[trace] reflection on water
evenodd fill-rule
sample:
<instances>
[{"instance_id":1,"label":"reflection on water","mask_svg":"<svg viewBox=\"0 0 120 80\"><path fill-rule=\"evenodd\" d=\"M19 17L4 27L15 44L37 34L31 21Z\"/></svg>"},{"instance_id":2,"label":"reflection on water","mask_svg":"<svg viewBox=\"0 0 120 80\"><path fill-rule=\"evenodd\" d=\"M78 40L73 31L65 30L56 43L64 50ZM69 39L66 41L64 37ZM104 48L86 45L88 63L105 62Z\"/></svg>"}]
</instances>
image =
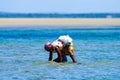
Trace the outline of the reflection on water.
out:
<instances>
[{"instance_id":1,"label":"reflection on water","mask_svg":"<svg viewBox=\"0 0 120 80\"><path fill-rule=\"evenodd\" d=\"M78 28L71 27L67 28L63 27L55 28L43 27L45 28L30 27L32 28L26 28L22 29L18 28L5 28L7 29L1 28L0 31L0 80L52 80L119 80L120 76L120 28L113 27L113 28ZM46 41L52 41L54 40L62 34L66 34L70 35L73 39L74 40L75 56L77 60L77 63L72 63L72 61L68 55L67 59L68 57L68 62L66 63L57 63L49 61L48 60L48 56L49 54L44 50L43 46ZM54 54L54 58L56 58L56 54Z\"/></svg>"}]
</instances>

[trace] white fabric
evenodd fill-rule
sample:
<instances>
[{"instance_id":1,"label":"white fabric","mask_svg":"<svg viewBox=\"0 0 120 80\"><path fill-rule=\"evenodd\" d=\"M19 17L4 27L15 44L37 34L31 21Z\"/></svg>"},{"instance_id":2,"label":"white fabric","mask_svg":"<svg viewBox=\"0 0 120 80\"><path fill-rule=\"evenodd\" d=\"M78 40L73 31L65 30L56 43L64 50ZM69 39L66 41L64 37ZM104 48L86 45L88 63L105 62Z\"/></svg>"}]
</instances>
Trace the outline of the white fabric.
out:
<instances>
[{"instance_id":1,"label":"white fabric","mask_svg":"<svg viewBox=\"0 0 120 80\"><path fill-rule=\"evenodd\" d=\"M72 42L72 38L70 37L68 36L70 35L65 35L61 36L57 39L63 41L65 44L69 42Z\"/></svg>"}]
</instances>

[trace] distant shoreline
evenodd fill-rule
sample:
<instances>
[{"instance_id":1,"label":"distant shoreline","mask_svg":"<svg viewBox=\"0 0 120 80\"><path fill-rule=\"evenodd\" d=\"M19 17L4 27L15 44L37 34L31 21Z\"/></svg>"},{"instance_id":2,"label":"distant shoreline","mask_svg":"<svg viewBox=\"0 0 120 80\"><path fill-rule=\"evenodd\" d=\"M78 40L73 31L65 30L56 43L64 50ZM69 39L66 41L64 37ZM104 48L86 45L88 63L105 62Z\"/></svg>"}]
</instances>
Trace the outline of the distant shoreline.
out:
<instances>
[{"instance_id":1,"label":"distant shoreline","mask_svg":"<svg viewBox=\"0 0 120 80\"><path fill-rule=\"evenodd\" d=\"M0 12L0 18L120 18L120 13L16 13L4 12Z\"/></svg>"},{"instance_id":2,"label":"distant shoreline","mask_svg":"<svg viewBox=\"0 0 120 80\"><path fill-rule=\"evenodd\" d=\"M120 18L0 18L0 27L3 26L100 26L98 25L103 26L101 25L113 26L120 25Z\"/></svg>"}]
</instances>

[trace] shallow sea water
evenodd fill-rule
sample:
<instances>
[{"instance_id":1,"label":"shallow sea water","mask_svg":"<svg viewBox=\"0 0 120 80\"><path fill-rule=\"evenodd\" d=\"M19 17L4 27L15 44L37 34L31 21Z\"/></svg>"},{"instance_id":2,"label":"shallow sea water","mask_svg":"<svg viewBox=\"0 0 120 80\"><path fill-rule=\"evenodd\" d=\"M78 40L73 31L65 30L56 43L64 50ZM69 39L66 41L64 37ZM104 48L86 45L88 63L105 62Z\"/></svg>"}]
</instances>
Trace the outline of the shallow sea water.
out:
<instances>
[{"instance_id":1,"label":"shallow sea water","mask_svg":"<svg viewBox=\"0 0 120 80\"><path fill-rule=\"evenodd\" d=\"M41 27L37 26L25 27L24 26L20 27L15 27L15 26L10 28L8 27L0 27L0 80L119 80L120 78L120 26L95 26L92 28L88 26L87 28L81 27L70 27L50 26L45 26ZM77 59L77 63L73 63L69 56L67 56L68 60L68 62L64 63L57 63L52 61L48 61L48 57L49 53L44 50L44 43L48 41L52 42L52 41L56 39L61 35L69 35L73 38L75 53L75 58ZM56 56L58 55L54 54L54 58L58 57Z\"/></svg>"}]
</instances>

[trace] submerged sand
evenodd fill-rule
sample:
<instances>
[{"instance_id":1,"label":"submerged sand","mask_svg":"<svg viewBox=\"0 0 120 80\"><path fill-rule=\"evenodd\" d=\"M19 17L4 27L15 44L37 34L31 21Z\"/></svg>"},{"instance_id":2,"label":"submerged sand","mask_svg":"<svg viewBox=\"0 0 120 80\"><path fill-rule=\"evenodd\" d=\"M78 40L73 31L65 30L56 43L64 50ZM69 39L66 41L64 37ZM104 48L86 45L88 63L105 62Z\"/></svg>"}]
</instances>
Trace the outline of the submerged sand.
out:
<instances>
[{"instance_id":1,"label":"submerged sand","mask_svg":"<svg viewBox=\"0 0 120 80\"><path fill-rule=\"evenodd\" d=\"M85 25L83 26L94 25L113 25L111 26L116 25L120 25L120 18L0 18L0 26L24 26L35 25L40 26L38 25L43 26L58 26L56 25L61 26L81 26Z\"/></svg>"}]
</instances>

